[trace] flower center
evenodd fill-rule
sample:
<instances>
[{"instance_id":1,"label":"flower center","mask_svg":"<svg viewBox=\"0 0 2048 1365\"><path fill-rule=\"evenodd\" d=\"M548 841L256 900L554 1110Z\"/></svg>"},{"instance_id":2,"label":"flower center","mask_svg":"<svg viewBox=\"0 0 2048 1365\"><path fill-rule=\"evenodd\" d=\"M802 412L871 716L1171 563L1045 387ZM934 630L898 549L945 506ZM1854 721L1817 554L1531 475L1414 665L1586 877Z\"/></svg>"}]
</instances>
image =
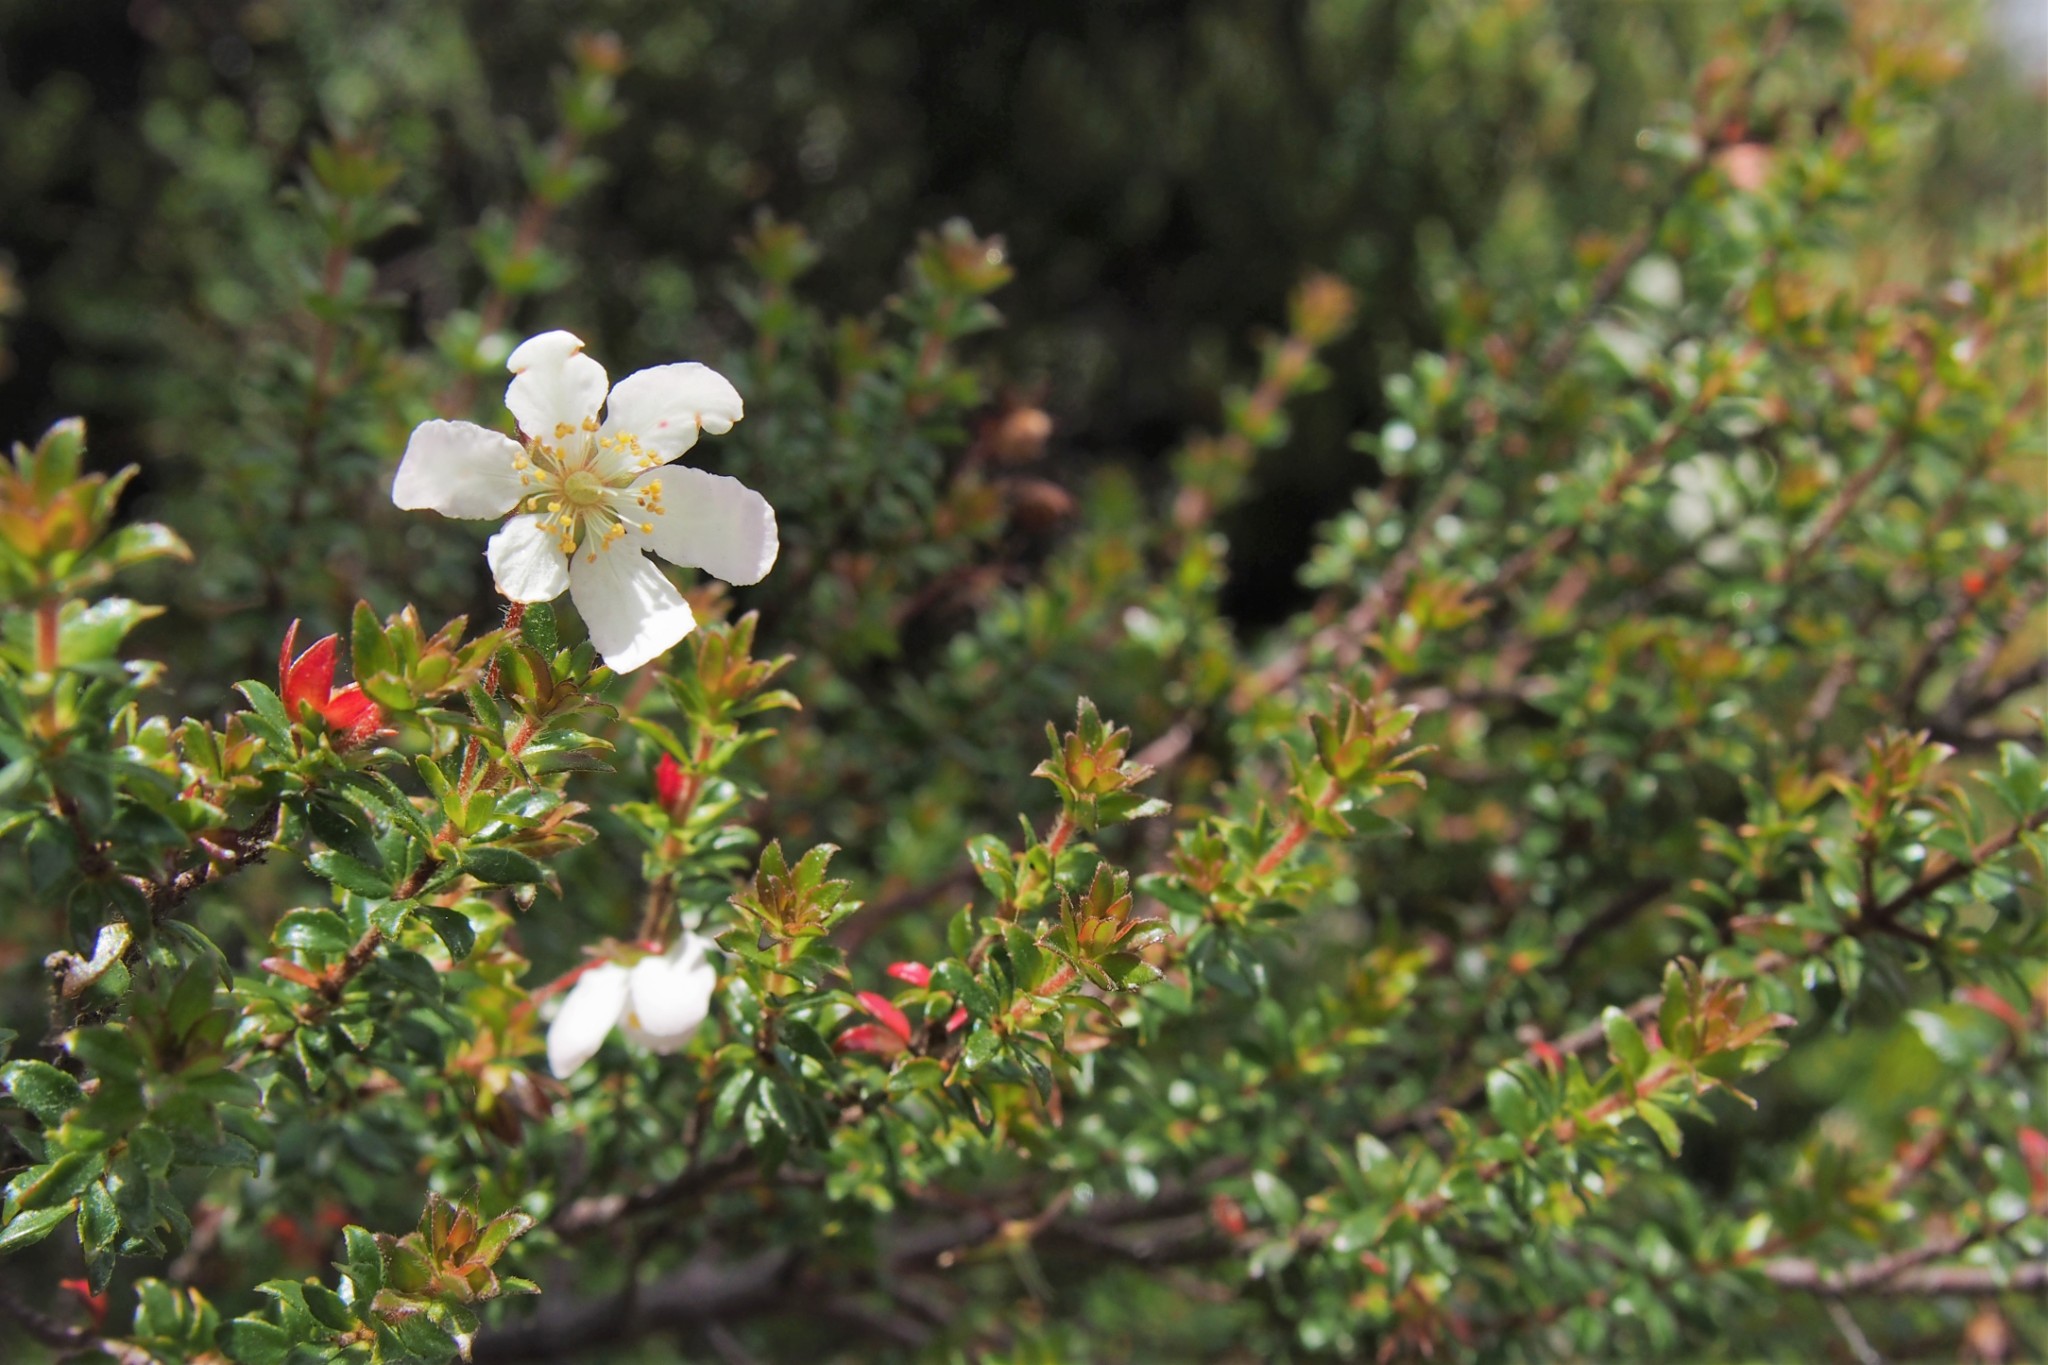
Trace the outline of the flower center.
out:
<instances>
[{"instance_id":1,"label":"flower center","mask_svg":"<svg viewBox=\"0 0 2048 1365\"><path fill-rule=\"evenodd\" d=\"M597 437L593 424L580 431L565 425L556 431L554 441L531 440L524 455L514 463L522 482L533 489L522 501L520 510L541 516L543 525L558 538L559 548L567 556L583 548L590 559L625 538L630 527L648 535L654 529L650 517L662 515L660 480L633 489L634 480L658 463L629 433Z\"/></svg>"}]
</instances>

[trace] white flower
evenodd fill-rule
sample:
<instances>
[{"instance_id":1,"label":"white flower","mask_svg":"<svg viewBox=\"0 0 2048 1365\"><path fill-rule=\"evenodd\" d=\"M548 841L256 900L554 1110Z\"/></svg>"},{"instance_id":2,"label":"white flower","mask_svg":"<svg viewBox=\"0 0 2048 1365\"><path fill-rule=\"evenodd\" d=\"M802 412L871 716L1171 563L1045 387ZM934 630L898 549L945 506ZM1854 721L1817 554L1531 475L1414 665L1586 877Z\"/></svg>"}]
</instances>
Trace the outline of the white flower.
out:
<instances>
[{"instance_id":1,"label":"white flower","mask_svg":"<svg viewBox=\"0 0 2048 1365\"><path fill-rule=\"evenodd\" d=\"M665 954L643 957L629 967L613 960L586 969L570 990L548 1031L546 1046L550 1068L557 1078L566 1078L592 1058L614 1026L621 1027L629 1040L659 1055L679 1050L705 1020L718 978L717 968L709 961L710 941L685 929Z\"/></svg>"},{"instance_id":2,"label":"white flower","mask_svg":"<svg viewBox=\"0 0 2048 1365\"><path fill-rule=\"evenodd\" d=\"M478 520L514 514L488 544L487 557L500 592L516 603L542 602L569 590L599 653L617 673L635 669L670 649L694 628L688 604L644 551L740 585L758 582L774 564L779 544L774 513L762 496L732 478L669 464L695 445L700 431L723 434L744 415L741 397L727 379L700 363L671 364L638 371L607 391L607 375L574 335L558 329L526 340L506 360L513 377L505 397L525 444L471 423L431 419L414 429L393 483L392 497L398 507Z\"/></svg>"}]
</instances>

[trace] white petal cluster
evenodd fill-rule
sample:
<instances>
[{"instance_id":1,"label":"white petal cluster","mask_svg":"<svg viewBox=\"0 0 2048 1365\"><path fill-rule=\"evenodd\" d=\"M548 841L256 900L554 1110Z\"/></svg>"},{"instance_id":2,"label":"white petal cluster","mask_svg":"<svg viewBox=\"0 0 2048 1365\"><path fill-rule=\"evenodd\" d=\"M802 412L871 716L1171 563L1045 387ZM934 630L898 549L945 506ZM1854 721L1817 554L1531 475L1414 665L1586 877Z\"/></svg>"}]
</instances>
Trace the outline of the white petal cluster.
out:
<instances>
[{"instance_id":1,"label":"white petal cluster","mask_svg":"<svg viewBox=\"0 0 2048 1365\"><path fill-rule=\"evenodd\" d=\"M568 590L604 663L619 673L637 668L672 648L695 626L688 604L644 551L740 585L758 582L774 564L779 545L774 511L760 495L734 479L671 464L695 444L701 431L721 435L743 417L742 399L727 379L700 363L676 363L638 371L608 389L607 374L572 333L556 330L527 339L510 354L506 402L524 439L520 442L471 423L434 419L414 429L391 490L397 506L474 520L512 515L488 545L487 558L500 591L513 602L545 602Z\"/></svg>"},{"instance_id":2,"label":"white petal cluster","mask_svg":"<svg viewBox=\"0 0 2048 1365\"><path fill-rule=\"evenodd\" d=\"M659 1055L679 1050L706 1019L718 976L708 939L684 930L666 953L642 958L629 966L612 960L586 969L570 990L547 1033L547 1051L550 1068L557 1078L566 1078L594 1057L613 1027L621 1028L630 1041Z\"/></svg>"}]
</instances>

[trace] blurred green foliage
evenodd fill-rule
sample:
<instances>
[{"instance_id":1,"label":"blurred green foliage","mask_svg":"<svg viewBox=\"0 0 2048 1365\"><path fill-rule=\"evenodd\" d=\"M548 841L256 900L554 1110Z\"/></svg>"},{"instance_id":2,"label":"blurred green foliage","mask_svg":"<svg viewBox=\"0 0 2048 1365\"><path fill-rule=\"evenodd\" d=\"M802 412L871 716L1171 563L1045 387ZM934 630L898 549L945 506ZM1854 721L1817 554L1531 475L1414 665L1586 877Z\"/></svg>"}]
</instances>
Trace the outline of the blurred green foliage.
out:
<instances>
[{"instance_id":1,"label":"blurred green foliage","mask_svg":"<svg viewBox=\"0 0 2048 1365\"><path fill-rule=\"evenodd\" d=\"M0 4L0 418L24 443L0 489L0 867L5 1175L0 1349L158 1360L446 1359L474 1332L477 1359L743 1358L1692 1360L2039 1356L2048 1247L2042 850L2044 177L2040 109L1960 9L1880 0L1633 4L1480 0L1066 4L220 3ZM478 530L396 511L389 478L414 423L438 415L502 426L503 358L521 336L570 327L620 371L690 356L733 378L748 417L700 455L776 504L783 557L758 588L691 587L704 629L645 675L611 679L551 610L499 625ZM622 1051L564 1085L537 1069L542 1013L587 944L659 940L681 922L723 943L717 1017L678 1058ZM269 663L296 618L343 637L379 733L330 714L329 681Z\"/></svg>"}]
</instances>

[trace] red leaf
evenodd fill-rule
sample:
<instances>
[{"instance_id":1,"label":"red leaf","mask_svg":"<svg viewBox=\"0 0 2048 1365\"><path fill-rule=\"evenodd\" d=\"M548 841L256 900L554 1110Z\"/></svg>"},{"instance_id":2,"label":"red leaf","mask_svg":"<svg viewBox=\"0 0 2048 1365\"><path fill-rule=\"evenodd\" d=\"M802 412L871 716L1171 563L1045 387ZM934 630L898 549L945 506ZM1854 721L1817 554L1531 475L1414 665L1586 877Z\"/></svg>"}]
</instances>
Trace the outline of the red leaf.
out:
<instances>
[{"instance_id":1,"label":"red leaf","mask_svg":"<svg viewBox=\"0 0 2048 1365\"><path fill-rule=\"evenodd\" d=\"M866 1052L886 1056L892 1056L903 1051L905 1045L895 1034L877 1024L860 1024L847 1029L834 1040L834 1050L841 1052Z\"/></svg>"},{"instance_id":2,"label":"red leaf","mask_svg":"<svg viewBox=\"0 0 2048 1365\"><path fill-rule=\"evenodd\" d=\"M965 1006L956 1008L946 1021L945 1031L949 1034L959 1031L968 1022L969 1013Z\"/></svg>"},{"instance_id":3,"label":"red leaf","mask_svg":"<svg viewBox=\"0 0 2048 1365\"><path fill-rule=\"evenodd\" d=\"M1997 1018L2017 1035L2024 1038L2027 1028L2027 1020L2010 1002L1990 988L1978 984L1962 988L1957 993L1958 998Z\"/></svg>"},{"instance_id":4,"label":"red leaf","mask_svg":"<svg viewBox=\"0 0 2048 1365\"><path fill-rule=\"evenodd\" d=\"M906 1044L911 1041L912 1031L908 1019L898 1007L886 998L872 992L860 992L857 997L864 1008Z\"/></svg>"},{"instance_id":5,"label":"red leaf","mask_svg":"<svg viewBox=\"0 0 2048 1365\"><path fill-rule=\"evenodd\" d=\"M356 684L350 684L331 695L321 708L322 715L331 728L352 729L367 715L374 716L379 714L378 707Z\"/></svg>"},{"instance_id":6,"label":"red leaf","mask_svg":"<svg viewBox=\"0 0 2048 1365\"><path fill-rule=\"evenodd\" d=\"M336 664L339 635L331 635L318 641L292 662L281 678L281 693L288 714L296 718L301 702L318 711L324 708L332 693L332 682Z\"/></svg>"},{"instance_id":7,"label":"red leaf","mask_svg":"<svg viewBox=\"0 0 2048 1365\"><path fill-rule=\"evenodd\" d=\"M896 979L921 988L929 985L932 973L930 968L923 963L912 961L901 961L890 964L885 970L887 975Z\"/></svg>"}]
</instances>

